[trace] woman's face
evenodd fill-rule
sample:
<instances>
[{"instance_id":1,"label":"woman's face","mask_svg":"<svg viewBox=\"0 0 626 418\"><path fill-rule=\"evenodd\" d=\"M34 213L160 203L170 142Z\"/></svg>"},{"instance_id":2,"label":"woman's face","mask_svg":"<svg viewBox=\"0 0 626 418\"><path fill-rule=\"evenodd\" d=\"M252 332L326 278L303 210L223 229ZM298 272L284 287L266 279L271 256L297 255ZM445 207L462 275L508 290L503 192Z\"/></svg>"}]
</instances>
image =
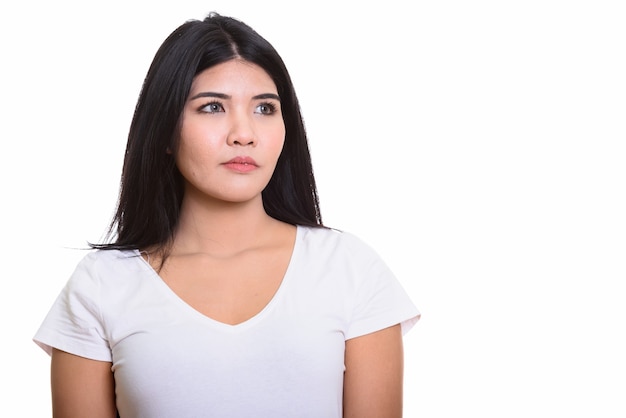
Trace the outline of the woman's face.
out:
<instances>
[{"instance_id":1,"label":"woman's face","mask_svg":"<svg viewBox=\"0 0 626 418\"><path fill-rule=\"evenodd\" d=\"M267 73L255 64L240 60L231 60L205 70L197 75L193 82L183 113L178 152L176 158L176 163L185 181L185 198L195 197L230 202L242 202L258 198L272 176L285 139L285 128L276 86Z\"/></svg>"}]
</instances>

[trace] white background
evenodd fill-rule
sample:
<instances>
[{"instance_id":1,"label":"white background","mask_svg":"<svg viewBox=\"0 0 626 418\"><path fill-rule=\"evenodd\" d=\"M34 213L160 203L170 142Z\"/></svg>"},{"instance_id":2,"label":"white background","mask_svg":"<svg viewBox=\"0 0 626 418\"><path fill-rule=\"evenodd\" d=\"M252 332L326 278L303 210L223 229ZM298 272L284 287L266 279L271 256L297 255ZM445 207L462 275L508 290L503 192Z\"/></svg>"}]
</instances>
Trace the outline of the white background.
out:
<instances>
[{"instance_id":1,"label":"white background","mask_svg":"<svg viewBox=\"0 0 626 418\"><path fill-rule=\"evenodd\" d=\"M620 1L345 1L131 1L84 2L40 1L4 2L0 14L1 94L2 288L0 293L2 410L12 417L49 417L48 357L30 339L83 252L72 249L100 239L113 212L128 126L143 77L158 46L173 29L189 18L201 18L211 10L243 19L274 44L290 69L307 123L325 223L357 234L374 246L393 269L424 315L406 338L405 417L626 417L625 301L626 199L626 15Z\"/></svg>"}]
</instances>

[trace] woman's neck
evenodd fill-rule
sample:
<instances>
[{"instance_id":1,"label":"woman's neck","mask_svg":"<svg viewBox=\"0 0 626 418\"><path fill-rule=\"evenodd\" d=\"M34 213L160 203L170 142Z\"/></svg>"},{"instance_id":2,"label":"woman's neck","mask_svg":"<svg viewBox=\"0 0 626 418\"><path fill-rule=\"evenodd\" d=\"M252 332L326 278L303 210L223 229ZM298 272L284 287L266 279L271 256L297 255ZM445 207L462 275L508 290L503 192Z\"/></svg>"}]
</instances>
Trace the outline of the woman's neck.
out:
<instances>
[{"instance_id":1,"label":"woman's neck","mask_svg":"<svg viewBox=\"0 0 626 418\"><path fill-rule=\"evenodd\" d=\"M238 203L222 202L213 202L183 201L179 220L172 247L172 254L202 253L216 255L230 255L256 247L267 241L275 229L286 225L267 215L263 207L261 195L250 201Z\"/></svg>"}]
</instances>

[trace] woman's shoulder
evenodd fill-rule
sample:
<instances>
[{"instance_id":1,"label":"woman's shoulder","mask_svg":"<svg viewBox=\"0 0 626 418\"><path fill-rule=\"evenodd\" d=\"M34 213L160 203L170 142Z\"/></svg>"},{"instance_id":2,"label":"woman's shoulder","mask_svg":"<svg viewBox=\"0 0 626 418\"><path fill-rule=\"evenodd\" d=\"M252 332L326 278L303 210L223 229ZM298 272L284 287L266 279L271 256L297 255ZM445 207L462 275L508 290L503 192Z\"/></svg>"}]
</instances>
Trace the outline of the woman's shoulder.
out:
<instances>
[{"instance_id":1,"label":"woman's shoulder","mask_svg":"<svg viewBox=\"0 0 626 418\"><path fill-rule=\"evenodd\" d=\"M366 242L360 237L349 231L334 228L324 227L318 227L298 226L301 241L309 248L313 249L317 249L337 254L339 252L346 252L354 254L367 256L376 254L375 250Z\"/></svg>"},{"instance_id":2,"label":"woman's shoulder","mask_svg":"<svg viewBox=\"0 0 626 418\"><path fill-rule=\"evenodd\" d=\"M137 250L106 250L98 249L89 251L78 263L67 281L66 288L67 292L83 295L89 298L96 298L101 301L111 301L116 300L122 295L130 295L137 294L150 281L145 279L152 277L155 273Z\"/></svg>"},{"instance_id":3,"label":"woman's shoulder","mask_svg":"<svg viewBox=\"0 0 626 418\"><path fill-rule=\"evenodd\" d=\"M79 260L79 265L98 265L103 264L107 265L111 263L123 263L141 256L138 250L128 250L106 249L94 249L89 251Z\"/></svg>"},{"instance_id":4,"label":"woman's shoulder","mask_svg":"<svg viewBox=\"0 0 626 418\"><path fill-rule=\"evenodd\" d=\"M134 250L94 249L85 254L79 261L75 269L74 276L80 276L85 275L94 276L101 276L114 275L119 276L121 272L130 272L142 268L142 258L138 250Z\"/></svg>"}]
</instances>

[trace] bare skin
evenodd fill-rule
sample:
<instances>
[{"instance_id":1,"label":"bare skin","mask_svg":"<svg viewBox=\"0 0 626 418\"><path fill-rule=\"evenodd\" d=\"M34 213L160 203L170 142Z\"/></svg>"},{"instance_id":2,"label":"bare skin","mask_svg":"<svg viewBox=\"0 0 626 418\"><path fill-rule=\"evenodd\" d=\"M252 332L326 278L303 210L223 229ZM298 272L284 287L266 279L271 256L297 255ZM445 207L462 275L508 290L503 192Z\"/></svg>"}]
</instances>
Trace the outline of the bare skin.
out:
<instances>
[{"instance_id":1,"label":"bare skin","mask_svg":"<svg viewBox=\"0 0 626 418\"><path fill-rule=\"evenodd\" d=\"M53 348L51 367L52 409L54 418L116 418L116 411L113 374L111 370L111 363L92 360L70 354Z\"/></svg>"},{"instance_id":2,"label":"bare skin","mask_svg":"<svg viewBox=\"0 0 626 418\"><path fill-rule=\"evenodd\" d=\"M344 387L344 418L402 418L403 390L403 349L400 324L386 329L346 341Z\"/></svg>"},{"instance_id":3,"label":"bare skin","mask_svg":"<svg viewBox=\"0 0 626 418\"><path fill-rule=\"evenodd\" d=\"M172 251L159 273L164 282L184 301L199 312L219 322L235 325L245 321L256 315L270 302L280 285L288 266L295 241L296 227L273 219L263 213L255 223L240 219L246 219L246 215L237 212L248 212L248 208L232 209L223 211L221 222L212 223L202 228L205 232L201 237L197 229L199 220L195 215L192 222L182 222L180 226L181 232L193 224L193 231L178 234L173 246ZM159 259L149 260L154 269L161 263ZM210 219L216 220L214 212Z\"/></svg>"}]
</instances>

